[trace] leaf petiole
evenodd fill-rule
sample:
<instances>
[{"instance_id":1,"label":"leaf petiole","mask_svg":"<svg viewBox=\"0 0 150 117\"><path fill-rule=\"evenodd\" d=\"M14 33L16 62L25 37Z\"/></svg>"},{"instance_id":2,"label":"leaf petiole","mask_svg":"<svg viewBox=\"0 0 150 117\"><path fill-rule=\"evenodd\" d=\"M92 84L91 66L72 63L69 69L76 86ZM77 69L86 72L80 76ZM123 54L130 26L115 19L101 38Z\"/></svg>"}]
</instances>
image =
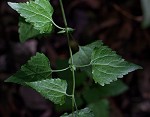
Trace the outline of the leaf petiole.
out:
<instances>
[{"instance_id":1,"label":"leaf petiole","mask_svg":"<svg viewBox=\"0 0 150 117\"><path fill-rule=\"evenodd\" d=\"M66 93L66 96L71 97L73 96Z\"/></svg>"},{"instance_id":2,"label":"leaf petiole","mask_svg":"<svg viewBox=\"0 0 150 117\"><path fill-rule=\"evenodd\" d=\"M87 67L91 65L91 63L89 64L78 66L79 65L74 65L76 68L80 68Z\"/></svg>"},{"instance_id":3,"label":"leaf petiole","mask_svg":"<svg viewBox=\"0 0 150 117\"><path fill-rule=\"evenodd\" d=\"M70 67L71 66L68 67L63 69L57 70L50 70L53 72L60 72L68 70Z\"/></svg>"},{"instance_id":4,"label":"leaf petiole","mask_svg":"<svg viewBox=\"0 0 150 117\"><path fill-rule=\"evenodd\" d=\"M65 30L65 28L58 26L52 19L51 21L55 27L56 26L58 29L62 30Z\"/></svg>"}]
</instances>

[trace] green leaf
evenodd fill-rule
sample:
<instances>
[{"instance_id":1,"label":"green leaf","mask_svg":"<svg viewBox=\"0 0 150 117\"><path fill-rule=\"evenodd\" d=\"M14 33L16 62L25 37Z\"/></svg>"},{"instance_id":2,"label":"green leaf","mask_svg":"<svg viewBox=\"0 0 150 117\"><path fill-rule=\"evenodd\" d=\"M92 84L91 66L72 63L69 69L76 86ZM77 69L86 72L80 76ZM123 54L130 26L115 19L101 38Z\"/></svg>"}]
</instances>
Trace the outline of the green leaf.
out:
<instances>
[{"instance_id":1,"label":"green leaf","mask_svg":"<svg viewBox=\"0 0 150 117\"><path fill-rule=\"evenodd\" d=\"M51 70L48 58L43 54L38 53L33 57L24 65L21 68L18 72L6 80L6 82L11 82L21 84L23 85L32 87L34 89L46 98L50 100L56 104L63 104L65 101L65 97L67 88L67 84L65 80L57 79L47 79L52 77L51 76L52 70Z\"/></svg>"},{"instance_id":2,"label":"green leaf","mask_svg":"<svg viewBox=\"0 0 150 117\"><path fill-rule=\"evenodd\" d=\"M109 117L109 104L108 100L101 100L99 101L98 101L95 103L90 104L89 107L93 112L94 113L94 117Z\"/></svg>"},{"instance_id":3,"label":"green leaf","mask_svg":"<svg viewBox=\"0 0 150 117\"><path fill-rule=\"evenodd\" d=\"M75 116L76 117L94 117L94 115L91 110L91 109L87 107L81 110L77 111L74 112ZM65 114L60 117L72 117L72 114L69 114L69 116L66 112Z\"/></svg>"},{"instance_id":4,"label":"green leaf","mask_svg":"<svg viewBox=\"0 0 150 117\"><path fill-rule=\"evenodd\" d=\"M71 111L72 107L72 99L70 98L66 98L65 102L62 106L56 105L55 106L56 111L59 112L64 112ZM82 106L84 103L82 99L79 95L76 95L75 97L76 103L78 108ZM67 85L67 90L69 88ZM67 83L68 85L70 84L68 83Z\"/></svg>"},{"instance_id":5,"label":"green leaf","mask_svg":"<svg viewBox=\"0 0 150 117\"><path fill-rule=\"evenodd\" d=\"M100 85L104 86L104 84L109 84L114 81L118 79L116 78L122 78L124 74L125 75L128 74L128 73L138 69L141 69L141 67L132 63L130 63L121 58L120 56L116 54L116 52L111 50L111 49L106 46L102 46L99 48L95 48L92 54L91 60L92 68L93 79L94 79L97 84L97 81Z\"/></svg>"},{"instance_id":6,"label":"green leaf","mask_svg":"<svg viewBox=\"0 0 150 117\"><path fill-rule=\"evenodd\" d=\"M95 42L94 42L88 45L84 46L79 46L79 51L73 55L73 61L76 67L77 66L81 66L85 65L90 64L91 60L91 58L92 52L95 47L99 47L103 44L102 43L101 41L97 41ZM91 66L87 66L89 67L85 67L81 68L81 70L86 72L88 75L92 77L92 71Z\"/></svg>"},{"instance_id":7,"label":"green leaf","mask_svg":"<svg viewBox=\"0 0 150 117\"><path fill-rule=\"evenodd\" d=\"M67 84L65 80L57 79L48 79L39 81L31 82L25 82L26 84L27 85L31 87L41 94L41 95L50 100L56 104L60 104L60 105L64 104L65 100L66 92L67 88Z\"/></svg>"},{"instance_id":8,"label":"green leaf","mask_svg":"<svg viewBox=\"0 0 150 117\"><path fill-rule=\"evenodd\" d=\"M85 90L84 90L82 95L83 95L84 100L89 104L94 102L100 99L100 95L101 93L98 88L89 88Z\"/></svg>"},{"instance_id":9,"label":"green leaf","mask_svg":"<svg viewBox=\"0 0 150 117\"><path fill-rule=\"evenodd\" d=\"M18 12L21 16L25 18L26 22L30 22L34 27L35 29L40 31L40 33L50 33L52 30L52 24L53 20L52 19L53 9L51 5L48 0L34 0L36 1L31 1L24 3L14 3L8 2L8 5Z\"/></svg>"},{"instance_id":10,"label":"green leaf","mask_svg":"<svg viewBox=\"0 0 150 117\"><path fill-rule=\"evenodd\" d=\"M128 89L128 87L120 80L116 80L118 81L115 81L108 85L108 84L104 86L97 85L93 85L89 87L87 88L89 89L84 90L83 95L84 98L87 103L91 103L96 102L94 101L101 99L99 98L104 98L118 95L122 93Z\"/></svg>"},{"instance_id":11,"label":"green leaf","mask_svg":"<svg viewBox=\"0 0 150 117\"><path fill-rule=\"evenodd\" d=\"M150 6L149 8L150 4L150 0L141 0L141 2L143 13L144 18L142 24L143 27L146 28L150 26L150 11L149 13L150 9Z\"/></svg>"},{"instance_id":12,"label":"green leaf","mask_svg":"<svg viewBox=\"0 0 150 117\"><path fill-rule=\"evenodd\" d=\"M97 84L97 81L100 85L104 86L104 84L111 84L109 83L118 79L116 78L121 78L124 76L122 75L129 74L127 73L133 71L137 69L141 69L141 67L137 65L127 62L118 55L116 53L106 46L103 46L103 44L101 41L97 41L85 46L80 46L79 48L79 52L78 52L75 54L73 56L74 63L76 67L81 66L88 65L92 65L92 69L91 66L79 68L84 71L85 71L91 78L93 74L93 78ZM91 73L92 70L92 75Z\"/></svg>"},{"instance_id":13,"label":"green leaf","mask_svg":"<svg viewBox=\"0 0 150 117\"><path fill-rule=\"evenodd\" d=\"M21 42L24 42L29 39L37 36L41 34L40 33L38 30L34 29L33 25L32 24L25 21L21 18L21 20L19 22L19 37Z\"/></svg>"},{"instance_id":14,"label":"green leaf","mask_svg":"<svg viewBox=\"0 0 150 117\"><path fill-rule=\"evenodd\" d=\"M20 70L15 74L7 79L6 82L12 82L22 84L22 82L31 82L40 80L50 78L50 76L52 72L51 67L50 69L50 64L48 58L43 54L38 53L33 57L32 56L31 60L29 60L26 64L22 66Z\"/></svg>"},{"instance_id":15,"label":"green leaf","mask_svg":"<svg viewBox=\"0 0 150 117\"><path fill-rule=\"evenodd\" d=\"M105 97L116 96L124 92L128 89L127 85L122 82L121 80L116 80L118 81L115 81L109 84L104 85L106 86L100 86L100 85L96 88L99 90L100 94L99 96L101 97Z\"/></svg>"}]
</instances>

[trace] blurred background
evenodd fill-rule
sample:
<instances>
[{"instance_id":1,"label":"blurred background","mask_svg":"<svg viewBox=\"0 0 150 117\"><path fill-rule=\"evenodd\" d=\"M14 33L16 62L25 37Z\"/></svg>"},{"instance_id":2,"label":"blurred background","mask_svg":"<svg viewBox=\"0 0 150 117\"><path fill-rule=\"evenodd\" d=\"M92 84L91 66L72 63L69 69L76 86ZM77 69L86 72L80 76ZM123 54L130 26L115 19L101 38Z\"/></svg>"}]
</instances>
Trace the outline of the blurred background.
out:
<instances>
[{"instance_id":1,"label":"blurred background","mask_svg":"<svg viewBox=\"0 0 150 117\"><path fill-rule=\"evenodd\" d=\"M150 117L150 29L148 28L150 20L149 12L150 10L150 2L147 0L75 0L63 0L65 10L68 23L69 26L75 29L71 43L72 47L74 53L78 51L78 45L85 45L96 40L101 40L125 59L142 66L143 70L136 71L124 76L123 80L118 82L112 86L112 91L108 90L110 86L106 86L105 88L100 87L100 94L97 98L102 99L99 106L97 106L98 111L102 111L101 115L97 113L97 117ZM65 36L56 34L58 30L54 28L52 34L42 37L41 39L35 38L29 40L24 43L20 43L19 39L18 28L19 14L12 9L7 4L8 1L15 2L24 2L27 0L1 0L0 3L0 117L57 117L66 111L70 112L71 107L67 104L61 107L57 106L42 97L37 93L29 88L24 87L17 84L9 83L4 83L4 80L13 74L32 56L37 52L43 52L48 57L51 62L52 68L64 68L69 57L69 53L67 44L67 40ZM77 75L83 79L79 81L77 89L77 95L79 99L78 104L79 108L84 107L90 103L86 95L88 95L88 91L82 93L82 89L91 81L85 82L87 76L79 71ZM51 3L54 8L53 20L59 25L63 27L64 25L59 4L59 0L51 0ZM68 76L68 72L64 74L53 74L56 76L61 76L63 77ZM109 92L108 95L102 95L102 93ZM90 99L91 101L96 99Z\"/></svg>"}]
</instances>

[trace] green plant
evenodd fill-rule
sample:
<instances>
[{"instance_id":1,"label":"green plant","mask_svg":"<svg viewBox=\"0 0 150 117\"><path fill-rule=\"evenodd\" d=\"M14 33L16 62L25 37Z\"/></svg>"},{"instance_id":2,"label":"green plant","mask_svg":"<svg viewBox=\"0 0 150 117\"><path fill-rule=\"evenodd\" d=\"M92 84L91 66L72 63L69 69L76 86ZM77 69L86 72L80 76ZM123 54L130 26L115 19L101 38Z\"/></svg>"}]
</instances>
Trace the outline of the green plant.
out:
<instances>
[{"instance_id":1,"label":"green plant","mask_svg":"<svg viewBox=\"0 0 150 117\"><path fill-rule=\"evenodd\" d=\"M38 53L33 57L24 65L21 68L17 73L7 79L6 82L11 82L20 84L26 86L28 86L34 89L46 98L50 100L56 104L60 104L61 105L65 103L65 98L71 99L72 111L71 115L65 114L60 117L71 117L69 116L78 117L100 117L98 116L104 117L108 116L107 112L108 104L107 100L103 99L101 97L106 97L116 95L128 88L120 81L116 78L122 78L126 73L142 68L139 66L128 62L123 59L108 47L103 45L103 44L100 40L85 46L79 46L79 51L73 55L70 43L70 36L73 29L68 27L63 7L62 0L59 0L61 8L63 18L65 26L65 29L59 26L52 20L53 9L51 5L48 0L31 0L26 3L14 3L8 2L9 6L11 7L19 13L21 17L20 19L19 26L20 41L23 42L32 37L51 33L53 26L54 26L61 30L57 33L65 33L67 37L69 50L70 54L69 65L65 68L57 70L52 70L48 58L44 54ZM81 95L83 95L84 98L89 105L89 106L83 109L78 110L78 105L80 105L78 102L79 97L75 95L76 92L75 87L80 84L85 85L85 87ZM91 83L93 84L83 84L84 76L81 72L74 75L78 68L83 71L98 84ZM52 72L56 72L64 77L63 79L57 78L52 78ZM68 76L64 76L69 69L71 72L72 80L71 80L66 77L69 77L68 73L67 74ZM104 110L100 114L96 107L102 107ZM71 84L72 81L71 92L69 90L67 94L67 86ZM83 80L76 80L82 76ZM93 103L100 98L101 98L97 103ZM68 83L68 85L66 81L68 79ZM104 85L108 83L110 85ZM90 94L92 91L92 97Z\"/></svg>"}]
</instances>

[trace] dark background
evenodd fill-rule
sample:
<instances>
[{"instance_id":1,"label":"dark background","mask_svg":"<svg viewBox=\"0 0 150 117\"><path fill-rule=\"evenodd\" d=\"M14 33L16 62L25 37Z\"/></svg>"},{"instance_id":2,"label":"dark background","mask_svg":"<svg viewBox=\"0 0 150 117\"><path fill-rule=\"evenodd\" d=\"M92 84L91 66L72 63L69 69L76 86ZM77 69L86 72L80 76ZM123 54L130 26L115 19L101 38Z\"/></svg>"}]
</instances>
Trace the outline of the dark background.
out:
<instances>
[{"instance_id":1,"label":"dark background","mask_svg":"<svg viewBox=\"0 0 150 117\"><path fill-rule=\"evenodd\" d=\"M99 39L104 41L103 42L107 45L114 50L121 56L129 61L133 62L142 66L144 70L139 70L129 74L125 76L123 80L129 87L128 91L123 94L116 97L110 99L110 104L113 109L110 116L115 117L150 117L150 58L150 29L142 29L141 24L143 18L143 14L141 8L141 4L139 0L63 0L65 10L69 26L76 29L73 35L72 47L74 52L78 50L77 44L84 45ZM60 35L56 36L58 30L54 28L54 32L50 36L39 39L41 40L35 39L30 40L24 43L19 43L18 28L18 14L7 5L7 0L1 0L0 3L0 117L48 117L56 115L56 113L52 103L44 99L38 94L29 89L22 87L19 85L9 83L4 83L3 81L18 70L22 64L24 64L30 57L34 55L36 51L42 52L46 54L50 60L53 67L57 67L55 62L59 58L63 59L67 59L69 56L66 37ZM51 0L51 4L52 4L55 10L53 17L54 20L58 25L63 26L63 22L59 4L58 0ZM14 2L23 2L23 0L8 0Z\"/></svg>"}]
</instances>

